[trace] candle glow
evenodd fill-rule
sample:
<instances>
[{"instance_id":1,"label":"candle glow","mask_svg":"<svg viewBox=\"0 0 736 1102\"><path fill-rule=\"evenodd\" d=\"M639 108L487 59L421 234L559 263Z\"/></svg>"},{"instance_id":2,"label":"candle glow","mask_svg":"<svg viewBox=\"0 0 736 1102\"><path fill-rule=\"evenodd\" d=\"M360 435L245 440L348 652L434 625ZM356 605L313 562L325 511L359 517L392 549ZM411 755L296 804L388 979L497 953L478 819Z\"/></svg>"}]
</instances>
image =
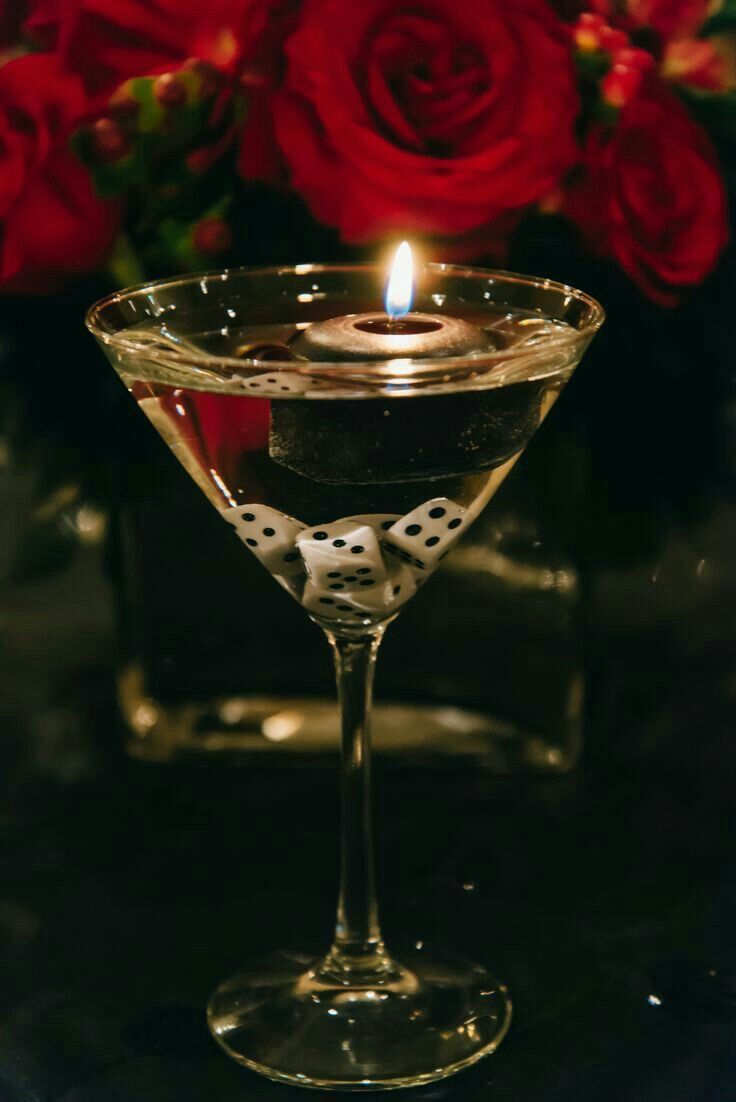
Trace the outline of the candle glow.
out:
<instances>
[{"instance_id":1,"label":"candle glow","mask_svg":"<svg viewBox=\"0 0 736 1102\"><path fill-rule=\"evenodd\" d=\"M385 292L385 304L386 312L392 320L404 317L409 311L411 307L414 293L414 269L411 249L407 241L403 241L397 249L391 269Z\"/></svg>"},{"instance_id":2,"label":"candle glow","mask_svg":"<svg viewBox=\"0 0 736 1102\"><path fill-rule=\"evenodd\" d=\"M478 353L489 350L490 340L483 329L454 315L412 311L415 288L414 262L410 245L404 240L397 249L386 281L384 298L385 313L358 313L330 318L310 324L289 346L291 352L306 360L342 362L404 361L400 374L412 374L412 359L445 358Z\"/></svg>"}]
</instances>

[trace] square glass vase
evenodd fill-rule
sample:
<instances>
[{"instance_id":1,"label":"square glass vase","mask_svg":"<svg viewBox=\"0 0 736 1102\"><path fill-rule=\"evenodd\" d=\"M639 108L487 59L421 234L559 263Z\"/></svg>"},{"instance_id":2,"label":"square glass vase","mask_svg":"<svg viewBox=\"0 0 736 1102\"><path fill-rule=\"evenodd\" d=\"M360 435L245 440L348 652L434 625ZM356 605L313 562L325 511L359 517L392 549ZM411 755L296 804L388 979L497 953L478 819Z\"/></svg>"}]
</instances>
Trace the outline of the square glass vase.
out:
<instances>
[{"instance_id":1,"label":"square glass vase","mask_svg":"<svg viewBox=\"0 0 736 1102\"><path fill-rule=\"evenodd\" d=\"M339 753L339 723L330 662L317 628L285 592L263 584L262 567L242 546L160 441L144 425L134 463L127 457L114 503L109 559L116 597L118 632L118 690L126 752L137 758L159 762L214 755L249 757L292 765L318 764ZM585 697L579 572L551 524L540 520L537 470L549 461L536 442L494 499L494 508L481 518L437 571L432 583L390 628L383 646L388 653L379 675L373 728L376 752L389 761L431 767L479 768L501 774L525 771L562 774L574 768L581 756Z\"/></svg>"}]
</instances>

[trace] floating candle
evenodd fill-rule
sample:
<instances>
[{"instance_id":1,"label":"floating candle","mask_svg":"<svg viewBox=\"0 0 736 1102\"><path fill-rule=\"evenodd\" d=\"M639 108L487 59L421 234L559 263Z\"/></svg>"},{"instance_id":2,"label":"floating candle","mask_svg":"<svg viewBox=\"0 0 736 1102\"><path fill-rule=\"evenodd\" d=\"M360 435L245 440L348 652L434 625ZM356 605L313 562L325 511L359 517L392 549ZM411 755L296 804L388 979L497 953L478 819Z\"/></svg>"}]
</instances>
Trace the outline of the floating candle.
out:
<instances>
[{"instance_id":1,"label":"floating candle","mask_svg":"<svg viewBox=\"0 0 736 1102\"><path fill-rule=\"evenodd\" d=\"M313 324L303 331L289 346L293 354L314 361L346 362L403 359L427 359L466 355L486 351L494 347L489 336L483 329L454 316L423 313L409 313L414 291L413 265L409 243L403 242L397 250L387 284L385 299L386 313L344 315Z\"/></svg>"}]
</instances>

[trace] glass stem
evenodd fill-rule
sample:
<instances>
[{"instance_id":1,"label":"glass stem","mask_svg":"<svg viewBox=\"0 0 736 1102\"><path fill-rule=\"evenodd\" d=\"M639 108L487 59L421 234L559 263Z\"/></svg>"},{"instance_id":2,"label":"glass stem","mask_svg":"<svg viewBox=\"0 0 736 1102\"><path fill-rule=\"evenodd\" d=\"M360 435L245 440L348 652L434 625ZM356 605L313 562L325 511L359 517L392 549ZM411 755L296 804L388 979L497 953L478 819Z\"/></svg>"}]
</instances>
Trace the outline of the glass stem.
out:
<instances>
[{"instance_id":1,"label":"glass stem","mask_svg":"<svg viewBox=\"0 0 736 1102\"><path fill-rule=\"evenodd\" d=\"M327 633L334 655L342 731L341 810L341 873L335 939L326 963L329 970L354 976L384 971L391 965L385 953L379 925L375 879L371 777L370 715L376 657L385 628L368 636L352 639Z\"/></svg>"}]
</instances>

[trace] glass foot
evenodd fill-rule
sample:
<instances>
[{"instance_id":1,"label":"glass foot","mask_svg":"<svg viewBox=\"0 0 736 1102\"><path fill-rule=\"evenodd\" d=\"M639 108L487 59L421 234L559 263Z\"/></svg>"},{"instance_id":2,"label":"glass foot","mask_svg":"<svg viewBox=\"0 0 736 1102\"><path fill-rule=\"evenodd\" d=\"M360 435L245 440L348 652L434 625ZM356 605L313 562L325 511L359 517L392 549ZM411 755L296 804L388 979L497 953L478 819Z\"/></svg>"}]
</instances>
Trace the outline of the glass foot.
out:
<instances>
[{"instance_id":1,"label":"glass foot","mask_svg":"<svg viewBox=\"0 0 736 1102\"><path fill-rule=\"evenodd\" d=\"M342 1090L376 1090L416 1086L447 1077L471 1065L497 1047L508 1030L512 1007L506 989L481 966L457 957L430 958L420 952L402 955L401 964L389 961L381 974L362 977L354 972L339 973L326 962L284 953L256 962L223 983L214 993L207 1010L211 1034L232 1058L271 1079L307 1087Z\"/></svg>"}]
</instances>

